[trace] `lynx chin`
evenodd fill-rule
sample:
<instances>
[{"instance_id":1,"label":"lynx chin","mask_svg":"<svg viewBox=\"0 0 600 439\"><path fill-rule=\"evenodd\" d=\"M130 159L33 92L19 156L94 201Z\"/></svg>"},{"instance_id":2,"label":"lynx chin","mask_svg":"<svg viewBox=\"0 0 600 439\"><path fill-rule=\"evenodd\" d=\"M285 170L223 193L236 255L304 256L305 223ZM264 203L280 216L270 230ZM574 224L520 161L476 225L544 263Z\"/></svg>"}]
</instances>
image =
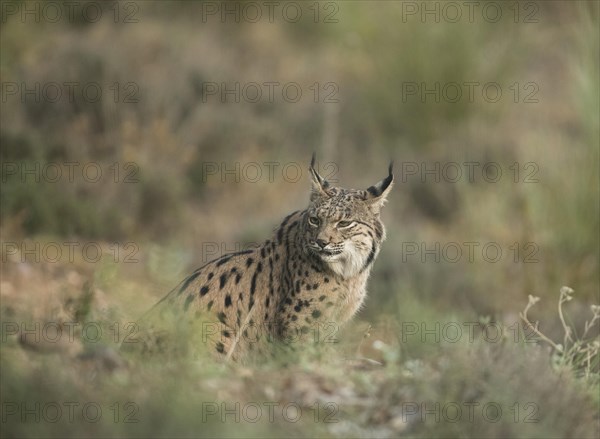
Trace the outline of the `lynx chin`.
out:
<instances>
[{"instance_id":1,"label":"lynx chin","mask_svg":"<svg viewBox=\"0 0 600 439\"><path fill-rule=\"evenodd\" d=\"M309 169L312 181L312 189L308 206L286 216L271 237L255 248L224 255L197 269L154 306L142 322L148 322L165 313L174 316L178 324L204 318L203 333L198 342L204 342L215 355L224 359L245 361L251 352L263 354L269 351L270 342L286 340L290 333L309 334L311 326L325 323L341 325L350 320L363 305L367 293L366 285L372 267L386 235L379 213L393 185L392 162L387 177L365 190L344 189L330 185L315 169L314 155ZM171 332L163 326L167 331L146 330L145 335L152 334L155 347L158 333ZM145 350L151 350L147 338L143 344Z\"/></svg>"}]
</instances>

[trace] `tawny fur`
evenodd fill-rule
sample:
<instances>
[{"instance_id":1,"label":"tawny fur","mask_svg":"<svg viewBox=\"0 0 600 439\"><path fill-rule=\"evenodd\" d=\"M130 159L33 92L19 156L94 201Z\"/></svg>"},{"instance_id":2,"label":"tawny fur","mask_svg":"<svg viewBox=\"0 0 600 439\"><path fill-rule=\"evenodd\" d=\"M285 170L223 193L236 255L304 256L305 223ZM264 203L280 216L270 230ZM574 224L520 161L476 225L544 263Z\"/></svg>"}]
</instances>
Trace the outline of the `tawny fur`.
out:
<instances>
[{"instance_id":1,"label":"tawny fur","mask_svg":"<svg viewBox=\"0 0 600 439\"><path fill-rule=\"evenodd\" d=\"M333 187L316 172L313 159L310 169L313 184L309 206L304 210L294 212L286 217L270 238L256 248L223 256L199 268L159 302L149 315L153 318L166 312L183 320L211 316L202 328L207 333L198 339L210 342L210 348L219 356L236 360L245 359L251 351L263 351L268 341L281 340L291 336L313 333L314 326L328 324L341 325L351 319L362 306L366 296L366 284L374 261L385 238L385 230L380 218L380 210L393 184L392 165L388 177L366 190L352 190Z\"/></svg>"}]
</instances>

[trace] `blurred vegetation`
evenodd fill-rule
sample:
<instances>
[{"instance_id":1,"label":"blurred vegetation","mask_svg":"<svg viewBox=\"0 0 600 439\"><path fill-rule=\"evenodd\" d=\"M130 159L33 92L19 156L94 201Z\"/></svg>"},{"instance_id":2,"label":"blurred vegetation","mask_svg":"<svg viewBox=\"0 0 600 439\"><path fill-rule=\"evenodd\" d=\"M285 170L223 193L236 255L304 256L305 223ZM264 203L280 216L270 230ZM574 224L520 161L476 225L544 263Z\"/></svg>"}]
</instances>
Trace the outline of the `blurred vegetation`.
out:
<instances>
[{"instance_id":1,"label":"blurred vegetation","mask_svg":"<svg viewBox=\"0 0 600 439\"><path fill-rule=\"evenodd\" d=\"M112 375L86 369L90 365L82 359L73 378L70 360L61 356L39 358L19 351L18 343L2 343L2 394L24 399L50 395L59 400L85 396L110 400L134 400L143 406L143 421L133 427L100 423L94 431L71 430L71 436L222 435L394 435L404 431L421 437L462 436L581 437L597 434L598 383L590 387L547 368L546 351L511 345L440 346L432 343L400 343L400 322L491 321L511 325L526 305L528 293L543 298L534 313L545 335L560 340L563 326L556 315L554 298L561 285L574 287L577 297L570 309L573 328L581 334L591 304L600 304L600 207L599 10L597 2L535 2L537 23L515 22L508 8L500 21L425 22L403 15L405 2L338 2L337 23L315 23L307 4L300 22L269 21L221 23L217 16L202 22L204 2L137 2L136 23L114 22L112 4L103 3L104 18L93 24L84 19L24 23L2 7L0 34L0 77L3 84L99 83L104 97L94 104L75 89L74 100L23 99L3 92L0 115L1 207L1 242L99 242L105 251L101 263L87 263L77 252L75 262L37 263L21 255L2 254L2 320L51 320L75 305L80 319L126 322L137 318L189 272L206 261L206 243L216 243L221 251L264 239L285 215L308 201L308 180L286 181L279 173L283 164L293 162L306 166L314 150L322 163L335 162L340 185L364 188L383 177L390 157L396 161L396 186L383 213L388 235L370 282L370 296L356 326L368 321L376 328L368 346L379 340L389 347L384 369L372 374L340 369L337 375L314 359L285 370L271 389L275 396L259 386L272 378L274 365L235 373L184 357L174 364L137 364ZM340 399L344 419L357 419L356 425L329 426L313 423L243 426L192 422L198 403L217 399L212 383L231 385L220 398L295 400L300 389L292 377L310 371L330 386L345 386L344 373L370 409ZM385 412L403 400L465 401L481 397L501 401L542 402L540 423L456 424L395 425L397 414ZM298 102L223 103L205 93L204 83L266 82L299 83L305 96ZM418 95L402 100L405 83L500 83L504 98L492 104L476 93L474 102L421 101ZM479 166L472 181L464 177L455 182L409 175L407 165L413 162L428 169L451 162L498 162L505 174L492 184ZM405 255L406 242L428 247L450 243L480 242L473 263L464 258L455 263ZM221 164L279 162L273 183L263 177L255 183L207 174L206 163ZM8 172L10 163L26 169L76 161L75 178L49 182ZM13 436L64 435L63 425L50 432L28 424L13 431ZM490 242L499 244L505 255L495 264L481 258L481 246ZM105 174L94 184L80 176L83 165L96 162ZM324 103L327 82L337 85L337 103ZM135 263L123 263L126 242L136 244ZM537 86L536 103L524 103L530 82ZM110 256L113 242L122 246L119 259ZM310 86L320 83L319 102L315 103ZM386 356L370 346L364 355ZM520 94L516 103L511 86L517 82ZM533 168L537 182L523 182ZM535 247L534 263L522 262ZM518 183L510 169L519 163ZM518 263L513 261L515 243L520 250ZM113 180L115 162L119 171L118 183ZM43 370L59 371L48 379ZM169 401L153 395L174 395ZM419 373L407 374L415 363ZM330 389L324 400L337 396Z\"/></svg>"}]
</instances>

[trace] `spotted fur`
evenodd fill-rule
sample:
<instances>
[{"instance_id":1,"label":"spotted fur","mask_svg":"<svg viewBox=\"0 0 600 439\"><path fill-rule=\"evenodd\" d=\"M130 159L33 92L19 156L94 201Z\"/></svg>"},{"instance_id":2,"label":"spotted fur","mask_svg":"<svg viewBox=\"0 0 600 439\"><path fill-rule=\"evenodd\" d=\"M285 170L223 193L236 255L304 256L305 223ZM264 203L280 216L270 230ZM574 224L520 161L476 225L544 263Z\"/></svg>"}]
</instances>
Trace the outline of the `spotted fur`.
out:
<instances>
[{"instance_id":1,"label":"spotted fur","mask_svg":"<svg viewBox=\"0 0 600 439\"><path fill-rule=\"evenodd\" d=\"M380 211L393 185L392 164L386 178L365 190L356 190L333 187L314 169L314 156L309 169L312 180L312 190L308 208L286 215L271 237L255 248L224 255L197 269L154 307L153 314L169 311L185 319L207 314L212 316L209 341L216 355L236 360L243 359L253 350L262 350L267 341L284 339L294 332L306 334L319 324L341 325L351 319L361 307L365 301L367 279L385 238L385 229L380 217Z\"/></svg>"}]
</instances>

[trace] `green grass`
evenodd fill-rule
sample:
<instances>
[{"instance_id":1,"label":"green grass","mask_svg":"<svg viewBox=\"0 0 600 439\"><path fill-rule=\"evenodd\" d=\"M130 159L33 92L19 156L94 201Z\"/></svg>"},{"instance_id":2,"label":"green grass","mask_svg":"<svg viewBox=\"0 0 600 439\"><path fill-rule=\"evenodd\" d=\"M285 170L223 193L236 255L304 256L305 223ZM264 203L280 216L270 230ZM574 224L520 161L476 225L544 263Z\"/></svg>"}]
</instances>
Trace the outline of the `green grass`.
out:
<instances>
[{"instance_id":1,"label":"green grass","mask_svg":"<svg viewBox=\"0 0 600 439\"><path fill-rule=\"evenodd\" d=\"M58 343L47 343L56 334L39 330L40 343L34 342L31 333L24 342L14 335L5 335L1 346L3 433L10 437L199 437L362 436L395 437L400 434L412 437L593 437L597 431L598 379L575 373L574 364L567 362L553 365L549 352L519 329L518 336L505 328L502 337L485 338L482 329L491 323L485 319L461 336L433 328L472 323L465 315L441 313L408 298L391 320L373 320L369 338L363 338L360 322L336 334L337 344L322 346L305 346L295 354L281 354L277 358L248 365L217 364L197 340L181 333L177 344L183 348L168 355L118 354L119 343L129 335L127 322L96 308L93 290L86 284L82 293L65 306L66 322L76 322L72 340L63 336ZM13 332L9 322L24 322L29 329L35 323L24 316L3 310L3 333ZM358 358L378 358L380 365L368 364ZM96 422L96 411L99 406L103 413ZM68 412L69 404L73 407L72 420ZM95 327L102 327L102 338ZM194 350L184 347L193 342ZM55 406L61 406L60 418ZM115 322L122 331L116 333ZM593 374L599 374L595 363Z\"/></svg>"}]
</instances>

